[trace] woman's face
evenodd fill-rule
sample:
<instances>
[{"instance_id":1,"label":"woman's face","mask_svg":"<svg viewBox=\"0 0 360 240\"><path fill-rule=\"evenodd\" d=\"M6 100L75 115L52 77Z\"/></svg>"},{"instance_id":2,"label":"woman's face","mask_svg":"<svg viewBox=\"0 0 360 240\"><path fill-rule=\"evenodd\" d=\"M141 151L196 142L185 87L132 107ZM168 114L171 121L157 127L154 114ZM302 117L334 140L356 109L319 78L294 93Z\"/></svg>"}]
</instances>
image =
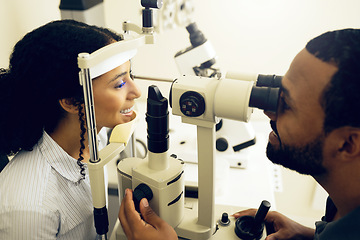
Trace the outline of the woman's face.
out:
<instances>
[{"instance_id":1,"label":"woman's face","mask_svg":"<svg viewBox=\"0 0 360 240\"><path fill-rule=\"evenodd\" d=\"M132 118L133 114L134 100L142 94L130 76L130 61L128 61L116 68L104 74L93 80L93 86L94 102L96 117L96 123L98 131L103 127L107 127L112 128L121 123L129 122Z\"/></svg>"}]
</instances>

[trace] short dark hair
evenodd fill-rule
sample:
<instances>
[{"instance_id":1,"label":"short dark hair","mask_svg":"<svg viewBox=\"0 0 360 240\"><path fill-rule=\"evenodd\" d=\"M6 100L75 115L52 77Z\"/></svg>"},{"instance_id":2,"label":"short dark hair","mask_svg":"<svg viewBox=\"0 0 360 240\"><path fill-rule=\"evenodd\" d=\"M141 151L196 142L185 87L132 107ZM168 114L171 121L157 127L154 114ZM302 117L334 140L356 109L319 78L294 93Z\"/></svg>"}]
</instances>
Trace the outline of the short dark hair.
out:
<instances>
[{"instance_id":1,"label":"short dark hair","mask_svg":"<svg viewBox=\"0 0 360 240\"><path fill-rule=\"evenodd\" d=\"M311 54L325 62L333 64L337 66L338 70L333 76L331 80L324 90L320 101L325 113L324 130L326 134L337 128L345 126L360 127L360 40L360 29L344 29L327 32L311 40L307 43L306 48Z\"/></svg>"},{"instance_id":2,"label":"short dark hair","mask_svg":"<svg viewBox=\"0 0 360 240\"><path fill-rule=\"evenodd\" d=\"M79 53L84 52L91 53L113 42L122 40L121 36L107 29L90 25L72 20L61 20L48 23L28 33L16 44L10 57L9 68L0 70L0 153L13 154L22 149L30 151L42 136L44 130L51 133L65 114L59 103L60 99L68 98L79 104L83 103L83 94L78 78L79 69L77 65L77 57Z\"/></svg>"}]
</instances>

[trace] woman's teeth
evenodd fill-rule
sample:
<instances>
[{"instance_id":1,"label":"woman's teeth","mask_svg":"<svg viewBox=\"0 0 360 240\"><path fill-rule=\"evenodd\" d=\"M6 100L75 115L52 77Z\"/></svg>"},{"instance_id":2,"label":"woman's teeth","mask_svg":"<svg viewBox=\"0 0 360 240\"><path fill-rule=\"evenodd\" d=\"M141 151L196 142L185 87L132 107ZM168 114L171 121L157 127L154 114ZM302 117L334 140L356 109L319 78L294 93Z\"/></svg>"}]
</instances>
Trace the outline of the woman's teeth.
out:
<instances>
[{"instance_id":1,"label":"woman's teeth","mask_svg":"<svg viewBox=\"0 0 360 240\"><path fill-rule=\"evenodd\" d=\"M121 110L120 113L122 114L126 114L132 111L133 111L133 107L130 107L132 108Z\"/></svg>"}]
</instances>

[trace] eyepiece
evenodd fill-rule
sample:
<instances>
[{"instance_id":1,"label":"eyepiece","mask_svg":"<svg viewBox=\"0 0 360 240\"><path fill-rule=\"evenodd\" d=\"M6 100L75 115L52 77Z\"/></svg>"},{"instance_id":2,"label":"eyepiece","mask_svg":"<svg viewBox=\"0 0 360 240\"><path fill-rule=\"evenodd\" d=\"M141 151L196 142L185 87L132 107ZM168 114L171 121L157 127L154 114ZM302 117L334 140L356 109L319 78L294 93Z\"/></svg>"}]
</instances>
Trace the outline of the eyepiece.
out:
<instances>
[{"instance_id":1,"label":"eyepiece","mask_svg":"<svg viewBox=\"0 0 360 240\"><path fill-rule=\"evenodd\" d=\"M268 87L277 88L281 87L282 76L272 75L265 75L259 74L257 79L256 86L259 87Z\"/></svg>"},{"instance_id":2,"label":"eyepiece","mask_svg":"<svg viewBox=\"0 0 360 240\"><path fill-rule=\"evenodd\" d=\"M279 96L280 92L280 88L264 87L260 87L254 86L252 89L250 97L249 105L250 107L254 107L265 110L266 111L276 112L277 110Z\"/></svg>"}]
</instances>

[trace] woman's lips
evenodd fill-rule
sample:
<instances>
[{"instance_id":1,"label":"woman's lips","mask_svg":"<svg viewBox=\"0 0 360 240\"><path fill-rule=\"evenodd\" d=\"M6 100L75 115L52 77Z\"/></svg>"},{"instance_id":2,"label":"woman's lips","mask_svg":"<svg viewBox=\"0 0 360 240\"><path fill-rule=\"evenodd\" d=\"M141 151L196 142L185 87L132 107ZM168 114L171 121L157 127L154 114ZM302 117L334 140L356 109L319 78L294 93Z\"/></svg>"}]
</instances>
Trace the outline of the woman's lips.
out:
<instances>
[{"instance_id":1,"label":"woman's lips","mask_svg":"<svg viewBox=\"0 0 360 240\"><path fill-rule=\"evenodd\" d=\"M127 116L132 116L133 114L133 107L126 109L120 111L121 114Z\"/></svg>"}]
</instances>

